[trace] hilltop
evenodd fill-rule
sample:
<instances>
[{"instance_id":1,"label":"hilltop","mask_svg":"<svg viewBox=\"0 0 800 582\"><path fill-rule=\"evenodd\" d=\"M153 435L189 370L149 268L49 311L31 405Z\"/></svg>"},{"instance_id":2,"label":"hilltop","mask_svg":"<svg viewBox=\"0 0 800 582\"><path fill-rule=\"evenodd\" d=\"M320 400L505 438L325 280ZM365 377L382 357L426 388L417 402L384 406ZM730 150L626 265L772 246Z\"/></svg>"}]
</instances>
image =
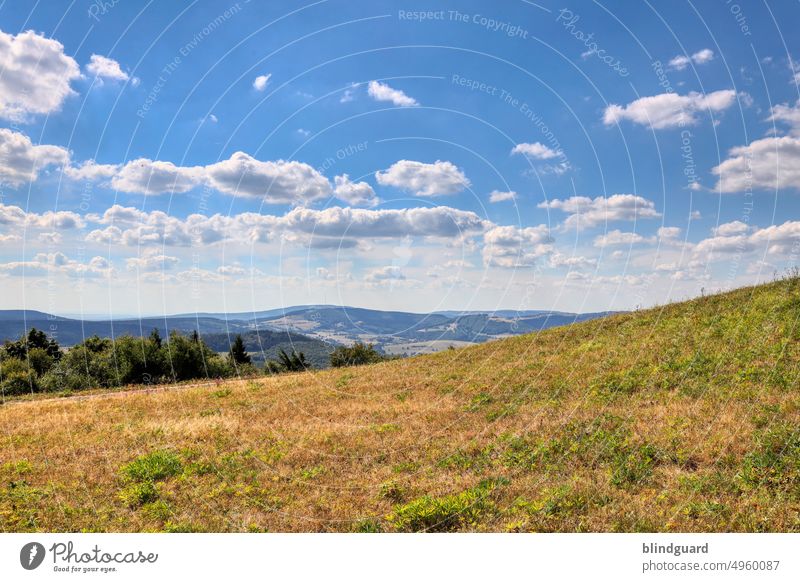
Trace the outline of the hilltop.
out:
<instances>
[{"instance_id":1,"label":"hilltop","mask_svg":"<svg viewBox=\"0 0 800 582\"><path fill-rule=\"evenodd\" d=\"M800 361L800 280L794 278L644 311L622 314L464 348L368 366L163 389L10 403L0 407L0 531L800 531L800 395L797 384Z\"/></svg>"}]
</instances>

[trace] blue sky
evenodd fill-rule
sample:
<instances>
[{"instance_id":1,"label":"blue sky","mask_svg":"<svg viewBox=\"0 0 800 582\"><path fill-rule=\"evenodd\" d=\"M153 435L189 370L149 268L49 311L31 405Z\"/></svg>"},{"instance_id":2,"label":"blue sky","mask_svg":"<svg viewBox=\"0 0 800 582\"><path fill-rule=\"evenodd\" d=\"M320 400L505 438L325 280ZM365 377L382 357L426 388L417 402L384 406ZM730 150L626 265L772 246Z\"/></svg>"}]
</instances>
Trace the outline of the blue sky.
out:
<instances>
[{"instance_id":1,"label":"blue sky","mask_svg":"<svg viewBox=\"0 0 800 582\"><path fill-rule=\"evenodd\" d=\"M800 15L796 3L714 3L540 2L422 2L150 2L71 2L0 4L0 280L4 288L2 308L31 308L60 313L152 314L204 310L240 311L319 302L407 310L517 308L579 311L634 308L765 280L797 263L800 235L797 194L800 184L799 40L789 27Z\"/></svg>"}]
</instances>

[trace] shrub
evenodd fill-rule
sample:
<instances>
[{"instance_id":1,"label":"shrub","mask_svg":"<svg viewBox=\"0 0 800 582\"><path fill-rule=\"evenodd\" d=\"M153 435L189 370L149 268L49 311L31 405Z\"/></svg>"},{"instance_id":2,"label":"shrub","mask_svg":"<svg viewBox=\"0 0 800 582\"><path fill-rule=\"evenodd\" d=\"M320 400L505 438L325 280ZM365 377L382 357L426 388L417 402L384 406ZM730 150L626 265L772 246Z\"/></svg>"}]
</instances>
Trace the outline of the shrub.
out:
<instances>
[{"instance_id":1,"label":"shrub","mask_svg":"<svg viewBox=\"0 0 800 582\"><path fill-rule=\"evenodd\" d=\"M292 372L305 371L311 368L311 364L306 361L304 353L293 351L290 356L282 349L278 353L279 361L268 361L266 364L266 372L274 374L288 372Z\"/></svg>"},{"instance_id":2,"label":"shrub","mask_svg":"<svg viewBox=\"0 0 800 582\"><path fill-rule=\"evenodd\" d=\"M341 346L334 349L330 356L330 363L332 367L339 367L365 365L380 362L388 359L376 350L372 344L365 344L361 342L357 342L350 346Z\"/></svg>"}]
</instances>

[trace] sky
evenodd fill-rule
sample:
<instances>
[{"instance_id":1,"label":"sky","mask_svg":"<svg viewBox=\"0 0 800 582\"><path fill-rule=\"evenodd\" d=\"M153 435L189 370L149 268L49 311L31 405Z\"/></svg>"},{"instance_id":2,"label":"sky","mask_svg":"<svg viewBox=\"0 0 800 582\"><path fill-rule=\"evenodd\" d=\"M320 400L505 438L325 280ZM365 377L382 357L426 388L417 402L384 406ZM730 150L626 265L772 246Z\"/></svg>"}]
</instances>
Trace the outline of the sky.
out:
<instances>
[{"instance_id":1,"label":"sky","mask_svg":"<svg viewBox=\"0 0 800 582\"><path fill-rule=\"evenodd\" d=\"M535 309L581 312L645 307L773 279L796 265L800 246L800 38L792 28L800 16L797 2L651 2L455 1L431 2L322 0L313 2L84 0L36 2L5 0L0 12L0 309L34 309L61 314L149 315L200 311L237 312L320 303L405 311Z\"/></svg>"}]
</instances>

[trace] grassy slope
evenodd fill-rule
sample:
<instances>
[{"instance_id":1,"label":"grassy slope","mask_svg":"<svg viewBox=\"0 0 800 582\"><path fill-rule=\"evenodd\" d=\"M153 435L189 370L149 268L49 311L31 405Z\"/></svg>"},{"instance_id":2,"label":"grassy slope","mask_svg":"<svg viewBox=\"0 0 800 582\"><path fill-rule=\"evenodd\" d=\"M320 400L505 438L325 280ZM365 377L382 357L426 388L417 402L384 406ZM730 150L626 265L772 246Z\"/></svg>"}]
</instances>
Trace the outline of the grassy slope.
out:
<instances>
[{"instance_id":1,"label":"grassy slope","mask_svg":"<svg viewBox=\"0 0 800 582\"><path fill-rule=\"evenodd\" d=\"M496 531L723 531L800 530L800 454L798 373L800 362L800 282L796 279L454 351L371 366L227 383L224 387L194 387L152 394L12 403L0 408L0 530L263 531L489 530Z\"/></svg>"}]
</instances>

